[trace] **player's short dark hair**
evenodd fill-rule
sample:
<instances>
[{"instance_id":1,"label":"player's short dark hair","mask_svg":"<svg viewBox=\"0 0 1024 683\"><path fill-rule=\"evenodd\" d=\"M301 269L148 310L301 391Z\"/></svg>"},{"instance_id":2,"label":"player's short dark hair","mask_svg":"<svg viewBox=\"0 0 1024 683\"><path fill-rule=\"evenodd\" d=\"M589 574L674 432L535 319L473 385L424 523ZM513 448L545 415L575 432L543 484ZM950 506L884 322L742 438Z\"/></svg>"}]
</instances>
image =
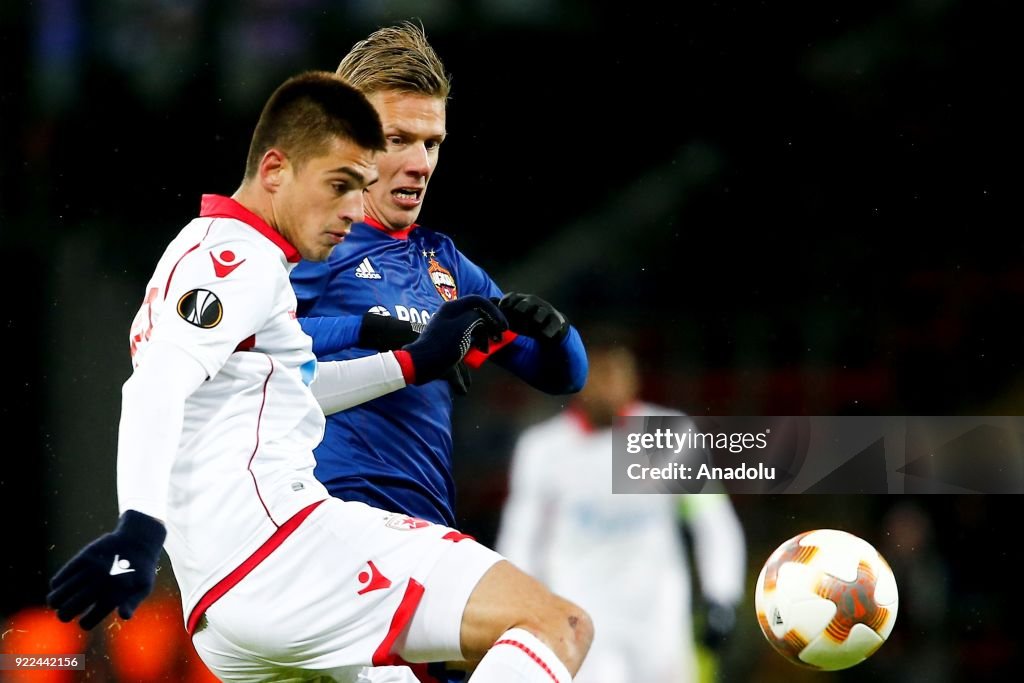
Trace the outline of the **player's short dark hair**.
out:
<instances>
[{"instance_id":1,"label":"player's short dark hair","mask_svg":"<svg viewBox=\"0 0 1024 683\"><path fill-rule=\"evenodd\" d=\"M275 90L266 103L254 131L246 163L245 178L253 178L265 153L272 148L280 149L296 166L323 153L332 137L346 139L365 149L383 151L386 145L379 116L364 95L335 74L324 71L310 71L290 78Z\"/></svg>"}]
</instances>

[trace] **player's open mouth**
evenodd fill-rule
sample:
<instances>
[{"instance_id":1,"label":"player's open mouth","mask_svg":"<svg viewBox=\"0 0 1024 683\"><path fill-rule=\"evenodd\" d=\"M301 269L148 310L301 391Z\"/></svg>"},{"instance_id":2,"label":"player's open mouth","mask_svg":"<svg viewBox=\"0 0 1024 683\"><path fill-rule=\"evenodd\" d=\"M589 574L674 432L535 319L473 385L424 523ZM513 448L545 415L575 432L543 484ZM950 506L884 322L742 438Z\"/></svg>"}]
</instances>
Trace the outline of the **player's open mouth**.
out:
<instances>
[{"instance_id":1,"label":"player's open mouth","mask_svg":"<svg viewBox=\"0 0 1024 683\"><path fill-rule=\"evenodd\" d=\"M417 206L421 200L423 189L400 188L393 191L392 194L399 205L406 206Z\"/></svg>"}]
</instances>

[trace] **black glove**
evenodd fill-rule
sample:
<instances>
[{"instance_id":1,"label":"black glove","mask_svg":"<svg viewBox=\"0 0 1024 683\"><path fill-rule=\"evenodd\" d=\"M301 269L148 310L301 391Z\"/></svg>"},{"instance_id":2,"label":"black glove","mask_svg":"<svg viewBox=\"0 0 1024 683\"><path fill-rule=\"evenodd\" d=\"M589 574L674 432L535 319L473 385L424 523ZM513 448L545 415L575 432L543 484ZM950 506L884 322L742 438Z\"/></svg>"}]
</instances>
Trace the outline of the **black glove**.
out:
<instances>
[{"instance_id":1,"label":"black glove","mask_svg":"<svg viewBox=\"0 0 1024 683\"><path fill-rule=\"evenodd\" d=\"M569 332L570 324L566 317L546 301L535 295L509 292L498 302L499 308L506 317L511 331L542 341L560 342Z\"/></svg>"},{"instance_id":2,"label":"black glove","mask_svg":"<svg viewBox=\"0 0 1024 683\"><path fill-rule=\"evenodd\" d=\"M414 342L425 327L423 323L414 323L389 316L385 316L370 312L366 312L362 318L357 345L362 348L383 351L399 349L408 344Z\"/></svg>"},{"instance_id":3,"label":"black glove","mask_svg":"<svg viewBox=\"0 0 1024 683\"><path fill-rule=\"evenodd\" d=\"M85 612L78 624L85 630L93 628L116 607L121 618L129 619L142 601L153 589L158 558L166 535L166 529L159 520L137 511L128 510L121 517L116 529L89 544L70 560L51 580L46 604L57 610L57 617L66 623Z\"/></svg>"},{"instance_id":4,"label":"black glove","mask_svg":"<svg viewBox=\"0 0 1024 683\"><path fill-rule=\"evenodd\" d=\"M426 327L417 340L402 348L409 353L415 369L415 384L420 385L441 377L461 360L472 346L486 352L489 339L497 340L508 327L505 317L494 303L479 295L470 295L444 303L430 319Z\"/></svg>"},{"instance_id":5,"label":"black glove","mask_svg":"<svg viewBox=\"0 0 1024 683\"><path fill-rule=\"evenodd\" d=\"M357 344L359 347L381 351L395 350L413 342L419 337L426 325L422 323L415 323L368 312L363 315ZM441 377L447 381L455 395L462 396L468 395L472 380L469 368L461 361Z\"/></svg>"},{"instance_id":6,"label":"black glove","mask_svg":"<svg viewBox=\"0 0 1024 683\"><path fill-rule=\"evenodd\" d=\"M702 640L704 645L712 652L719 652L728 642L736 623L735 607L716 603L709 603L706 608L705 621Z\"/></svg>"}]
</instances>

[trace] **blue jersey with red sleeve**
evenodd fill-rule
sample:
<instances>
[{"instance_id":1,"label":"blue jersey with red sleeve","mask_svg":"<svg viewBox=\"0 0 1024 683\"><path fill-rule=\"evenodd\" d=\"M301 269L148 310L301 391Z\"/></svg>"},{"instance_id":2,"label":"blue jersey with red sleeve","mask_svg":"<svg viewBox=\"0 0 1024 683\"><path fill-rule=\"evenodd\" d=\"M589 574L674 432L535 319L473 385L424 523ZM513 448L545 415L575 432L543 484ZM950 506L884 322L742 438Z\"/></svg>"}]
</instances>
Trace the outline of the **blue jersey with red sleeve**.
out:
<instances>
[{"instance_id":1,"label":"blue jersey with red sleeve","mask_svg":"<svg viewBox=\"0 0 1024 683\"><path fill-rule=\"evenodd\" d=\"M425 324L441 304L462 295L473 294L500 298L503 294L486 272L459 252L449 237L421 226L391 233L369 222L356 224L343 243L323 263L301 262L290 274L297 298L300 323L313 340L313 349L320 360L351 359L376 352L355 347L363 314L371 312ZM316 451L316 475L333 496L454 526L454 491L452 471L451 389L446 381L440 380L408 387L327 417L324 439ZM581 389L587 373L586 353L575 329L559 344L543 344L521 335L490 358L537 388L550 393L571 393Z\"/></svg>"}]
</instances>

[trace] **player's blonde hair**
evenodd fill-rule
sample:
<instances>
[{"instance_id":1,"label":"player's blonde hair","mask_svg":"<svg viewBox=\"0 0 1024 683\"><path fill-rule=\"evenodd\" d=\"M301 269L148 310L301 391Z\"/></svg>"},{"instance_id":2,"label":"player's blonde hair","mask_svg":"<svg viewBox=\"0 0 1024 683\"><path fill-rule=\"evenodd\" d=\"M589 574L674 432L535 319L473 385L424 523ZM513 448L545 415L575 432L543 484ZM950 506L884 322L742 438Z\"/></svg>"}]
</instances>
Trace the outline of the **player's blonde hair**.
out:
<instances>
[{"instance_id":1,"label":"player's blonde hair","mask_svg":"<svg viewBox=\"0 0 1024 683\"><path fill-rule=\"evenodd\" d=\"M365 94L388 90L438 97L447 100L451 86L450 77L445 72L443 63L427 40L423 26L409 21L393 26L379 29L354 45L338 66L337 74Z\"/></svg>"}]
</instances>

